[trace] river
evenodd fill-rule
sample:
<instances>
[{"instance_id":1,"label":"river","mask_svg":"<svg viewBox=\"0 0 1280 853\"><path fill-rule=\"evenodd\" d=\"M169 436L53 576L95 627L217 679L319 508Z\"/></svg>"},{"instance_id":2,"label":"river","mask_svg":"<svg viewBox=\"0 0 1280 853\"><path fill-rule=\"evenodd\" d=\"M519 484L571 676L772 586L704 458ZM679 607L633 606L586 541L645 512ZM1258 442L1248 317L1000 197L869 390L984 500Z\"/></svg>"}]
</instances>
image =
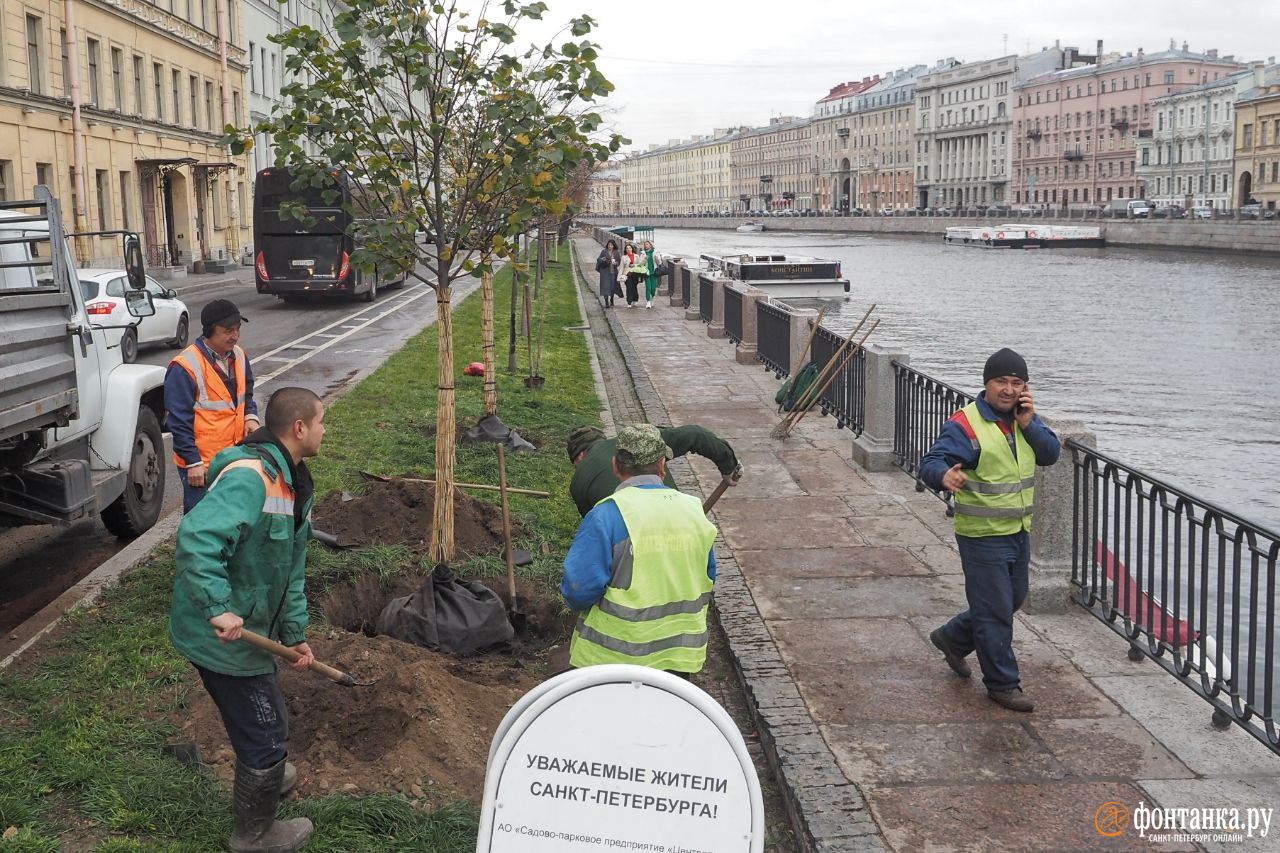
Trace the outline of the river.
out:
<instances>
[{"instance_id":1,"label":"river","mask_svg":"<svg viewBox=\"0 0 1280 853\"><path fill-rule=\"evenodd\" d=\"M1044 413L1081 419L1095 431L1100 451L1274 530L1280 530L1280 357L1274 340L1280 328L1280 259L1221 253L1106 248L1027 251L995 251L944 245L939 238L791 233L740 234L719 230L659 229L655 241L660 250L694 257L755 249L839 259L853 287L850 300L830 303L825 326L847 332L874 302L881 322L871 341L907 351L913 367L972 393L980 389L982 364L993 350L1008 345L1026 357L1038 408Z\"/></svg>"}]
</instances>

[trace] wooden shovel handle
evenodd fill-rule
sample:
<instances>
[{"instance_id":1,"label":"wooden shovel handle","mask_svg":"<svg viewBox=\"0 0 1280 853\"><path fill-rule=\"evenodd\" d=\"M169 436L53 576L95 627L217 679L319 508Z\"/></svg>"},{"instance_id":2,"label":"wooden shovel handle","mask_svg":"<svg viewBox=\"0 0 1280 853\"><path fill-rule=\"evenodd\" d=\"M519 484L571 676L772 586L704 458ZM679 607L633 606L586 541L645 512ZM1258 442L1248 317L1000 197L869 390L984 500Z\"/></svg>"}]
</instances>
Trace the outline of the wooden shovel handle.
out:
<instances>
[{"instance_id":1,"label":"wooden shovel handle","mask_svg":"<svg viewBox=\"0 0 1280 853\"><path fill-rule=\"evenodd\" d=\"M299 653L292 649L277 642L247 629L242 629L242 639L257 647L275 654L292 663L296 662L302 657ZM314 659L309 668L322 674L337 683L347 685L354 683L354 679L349 674Z\"/></svg>"}]
</instances>

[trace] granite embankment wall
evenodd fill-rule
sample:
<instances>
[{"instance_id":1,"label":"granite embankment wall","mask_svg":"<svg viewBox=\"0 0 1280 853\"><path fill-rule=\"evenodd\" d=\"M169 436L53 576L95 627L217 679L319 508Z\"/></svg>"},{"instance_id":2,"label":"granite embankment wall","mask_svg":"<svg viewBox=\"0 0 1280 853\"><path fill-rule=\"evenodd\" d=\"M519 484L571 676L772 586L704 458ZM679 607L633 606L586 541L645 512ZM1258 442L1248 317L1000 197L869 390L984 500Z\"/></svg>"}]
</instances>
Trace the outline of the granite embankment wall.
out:
<instances>
[{"instance_id":1,"label":"granite embankment wall","mask_svg":"<svg viewBox=\"0 0 1280 853\"><path fill-rule=\"evenodd\" d=\"M768 231L787 231L927 235L940 239L948 226L988 227L1005 222L1019 222L1099 226L1108 245L1208 251L1229 251L1280 255L1280 220L1260 221L1241 221L1147 220L1125 221L1037 218L1020 220L1014 214L1000 218L900 217L771 217L764 220ZM742 223L742 218L670 217L605 217L589 216L582 220L608 228L621 224L650 225L656 228L690 228L732 230Z\"/></svg>"}]
</instances>

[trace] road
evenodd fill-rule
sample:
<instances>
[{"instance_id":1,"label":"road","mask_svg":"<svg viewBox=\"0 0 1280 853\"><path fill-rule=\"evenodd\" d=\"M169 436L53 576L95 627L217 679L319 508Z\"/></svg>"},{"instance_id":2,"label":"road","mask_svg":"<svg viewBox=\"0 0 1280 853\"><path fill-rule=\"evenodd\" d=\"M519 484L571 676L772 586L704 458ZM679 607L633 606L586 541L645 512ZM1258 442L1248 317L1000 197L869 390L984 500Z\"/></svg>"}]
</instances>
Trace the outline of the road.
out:
<instances>
[{"instance_id":1,"label":"road","mask_svg":"<svg viewBox=\"0 0 1280 853\"><path fill-rule=\"evenodd\" d=\"M434 290L413 280L401 288L381 292L374 304L334 299L287 305L273 296L255 293L251 268L244 267L229 275L191 277L171 284L189 309L193 337L199 334L198 311L214 298L232 299L249 321L243 325L240 343L250 357L256 380L255 397L261 406L273 389L285 384L306 386L326 398L357 374L394 352L435 317ZM96 517L66 528L32 526L0 531L0 653L3 657L12 630L127 544L110 535ZM181 486L171 462L166 482L164 514L181 506ZM137 361L164 366L178 351L161 347L141 350ZM455 300L472 285L465 278L455 286Z\"/></svg>"}]
</instances>

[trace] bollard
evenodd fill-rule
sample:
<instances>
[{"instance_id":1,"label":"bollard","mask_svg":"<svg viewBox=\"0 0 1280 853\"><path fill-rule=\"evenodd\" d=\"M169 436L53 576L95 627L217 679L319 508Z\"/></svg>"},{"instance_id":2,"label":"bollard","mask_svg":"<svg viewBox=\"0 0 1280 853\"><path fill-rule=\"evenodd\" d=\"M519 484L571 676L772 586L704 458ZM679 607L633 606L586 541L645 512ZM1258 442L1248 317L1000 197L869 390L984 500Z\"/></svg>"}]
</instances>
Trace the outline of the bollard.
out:
<instances>
[{"instance_id":1,"label":"bollard","mask_svg":"<svg viewBox=\"0 0 1280 853\"><path fill-rule=\"evenodd\" d=\"M743 294L742 317L742 337L735 350L735 361L740 364L755 364L758 359L758 329L756 304L761 300L768 300L768 296L764 291L754 288L748 287Z\"/></svg>"},{"instance_id":2,"label":"bollard","mask_svg":"<svg viewBox=\"0 0 1280 853\"><path fill-rule=\"evenodd\" d=\"M701 322L700 306L701 288L699 283L700 279L699 273L695 270L689 270L688 273L690 277L689 300L689 304L685 312L685 319L688 320ZM683 298L681 298L681 305L683 302Z\"/></svg>"},{"instance_id":3,"label":"bollard","mask_svg":"<svg viewBox=\"0 0 1280 853\"><path fill-rule=\"evenodd\" d=\"M796 309L792 307L791 312L789 371L789 375L794 376L805 366L800 360L803 355L806 361L811 360L812 353L805 355L805 350L812 328L812 324L816 321L818 314L817 310L811 309Z\"/></svg>"},{"instance_id":4,"label":"bollard","mask_svg":"<svg viewBox=\"0 0 1280 853\"><path fill-rule=\"evenodd\" d=\"M669 304L674 307L682 307L683 303L682 282L684 277L689 275L689 269L685 261L681 260L673 263L670 280L671 284L671 288L669 296Z\"/></svg>"},{"instance_id":5,"label":"bollard","mask_svg":"<svg viewBox=\"0 0 1280 853\"><path fill-rule=\"evenodd\" d=\"M1031 554L1028 598L1023 608L1029 612L1044 613L1063 613L1070 607L1072 560L1074 493L1074 470L1070 451L1065 448L1066 441L1072 440L1089 447L1096 447L1096 437L1081 421L1047 417L1041 418L1054 430L1064 445L1062 456L1056 465L1046 468L1037 468L1035 487L1035 510L1031 533Z\"/></svg>"},{"instance_id":6,"label":"bollard","mask_svg":"<svg viewBox=\"0 0 1280 853\"><path fill-rule=\"evenodd\" d=\"M853 442L852 459L865 470L871 472L887 472L895 469L894 448L896 402L896 381L893 365L894 361L909 364L907 352L869 343L865 348L866 359L865 374L865 424L863 432Z\"/></svg>"},{"instance_id":7,"label":"bollard","mask_svg":"<svg viewBox=\"0 0 1280 853\"><path fill-rule=\"evenodd\" d=\"M713 298L711 318L707 326L707 334L709 338L722 339L726 337L724 326L724 288L732 283L730 279L717 277L712 280L712 294Z\"/></svg>"}]
</instances>

